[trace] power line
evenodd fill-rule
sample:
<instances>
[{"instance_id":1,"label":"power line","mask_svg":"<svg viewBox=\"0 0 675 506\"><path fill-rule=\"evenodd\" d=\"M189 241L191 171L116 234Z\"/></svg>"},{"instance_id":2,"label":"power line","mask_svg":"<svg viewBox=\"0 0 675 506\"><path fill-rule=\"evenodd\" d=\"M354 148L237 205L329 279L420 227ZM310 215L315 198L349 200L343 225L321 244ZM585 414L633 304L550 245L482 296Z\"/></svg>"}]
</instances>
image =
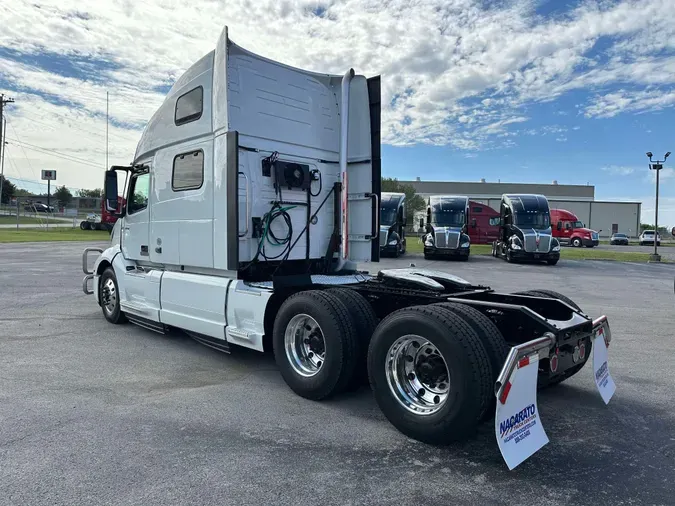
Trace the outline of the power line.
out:
<instances>
[{"instance_id":1,"label":"power line","mask_svg":"<svg viewBox=\"0 0 675 506\"><path fill-rule=\"evenodd\" d=\"M82 128L69 123L67 124L60 124L68 128L84 132L97 137L105 138L105 135L101 129L93 127L89 129ZM61 125L47 123L34 117L35 116L28 115L22 112L19 118L25 118L31 121L50 127L55 128ZM48 114L61 118L70 122L76 121L76 119L67 117L67 116L51 111ZM131 143L131 139L126 138L118 133L110 132L109 135ZM137 131L126 129L131 132L135 132Z\"/></svg>"},{"instance_id":2,"label":"power line","mask_svg":"<svg viewBox=\"0 0 675 506\"><path fill-rule=\"evenodd\" d=\"M50 148L45 148L27 143L18 139L9 139L18 143L23 148L23 144L29 148L45 154L64 159L69 161L86 165L97 168L100 168L100 165L97 165L90 161L75 157L75 156L59 152Z\"/></svg>"},{"instance_id":3,"label":"power line","mask_svg":"<svg viewBox=\"0 0 675 506\"><path fill-rule=\"evenodd\" d=\"M38 181L37 181L9 176L8 175L7 179L15 181L19 181L24 183L28 183L32 184L46 187L49 184ZM79 191L79 190L83 190L83 188L71 187L66 187L70 190Z\"/></svg>"}]
</instances>

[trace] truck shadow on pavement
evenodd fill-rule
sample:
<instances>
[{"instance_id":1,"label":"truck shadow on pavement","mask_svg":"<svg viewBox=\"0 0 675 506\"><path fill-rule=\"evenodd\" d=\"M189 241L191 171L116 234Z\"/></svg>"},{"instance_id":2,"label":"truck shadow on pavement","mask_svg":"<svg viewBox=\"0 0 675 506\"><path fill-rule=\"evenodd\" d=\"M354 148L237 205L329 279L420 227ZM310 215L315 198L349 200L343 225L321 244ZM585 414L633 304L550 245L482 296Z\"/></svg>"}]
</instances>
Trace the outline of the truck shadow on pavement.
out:
<instances>
[{"instance_id":1,"label":"truck shadow on pavement","mask_svg":"<svg viewBox=\"0 0 675 506\"><path fill-rule=\"evenodd\" d=\"M672 479L675 457L675 421L666 407L622 394L622 378L617 378L618 390L609 405L605 405L595 389L589 364L566 383L538 392L539 413L550 442L529 459L512 471L508 471L496 444L493 417L479 427L473 438L444 447L436 447L411 440L397 431L381 413L367 384L358 389L321 402L313 402L296 396L282 380L271 353L264 354L234 346L230 356L205 347L181 332L160 336L139 328L143 339L158 338L157 345L174 349L169 353L186 353L210 375L208 386L227 392L255 384L257 398L262 411L275 410L275 401L294 407L287 410L309 413L298 419L283 412L276 414L283 430L273 423L266 426L254 414L250 414L250 426L259 427L260 435L247 444L264 444L269 453L267 465L284 464L290 452L305 452L321 447L339 461L351 462L350 472L343 469L334 472L366 473L370 479L405 479L406 472L422 473L431 483L444 483L451 474L479 494L488 486L496 491L513 489L515 479L520 489L512 494L531 493L548 497L542 504L624 504L632 500L640 503L669 504L672 498L664 485ZM317 423L325 424L328 419L339 419L340 427L326 426L326 439L313 433L295 439L293 426L311 423L307 416L316 416ZM181 375L176 386L191 375L189 366ZM344 433L352 433L355 437L338 444ZM364 435L377 433L374 441ZM283 435L284 444L274 442Z\"/></svg>"},{"instance_id":2,"label":"truck shadow on pavement","mask_svg":"<svg viewBox=\"0 0 675 506\"><path fill-rule=\"evenodd\" d=\"M622 397L620 387L609 405L605 405L592 384L581 387L571 382L539 391L538 406L542 422L549 438L549 443L513 471L509 471L502 459L497 446L494 428L494 416L479 427L473 439L443 447L436 447L409 440L401 451L407 452L414 448L417 462L430 467L450 466L454 472L464 472L470 475L480 472L497 487L503 482L507 485L513 478L534 484L542 484L569 480L570 492L579 499L576 503L589 503L591 497L601 498L601 504L622 504L631 498L647 503L668 504L673 498L662 485L672 479L675 457L675 434L672 428L675 421L669 412L657 406ZM357 392L326 401L363 419L381 418L383 424L388 424L384 416L371 410L375 403L368 386ZM580 374L588 373L590 383L590 372L585 369ZM609 499L616 493L617 500Z\"/></svg>"}]
</instances>

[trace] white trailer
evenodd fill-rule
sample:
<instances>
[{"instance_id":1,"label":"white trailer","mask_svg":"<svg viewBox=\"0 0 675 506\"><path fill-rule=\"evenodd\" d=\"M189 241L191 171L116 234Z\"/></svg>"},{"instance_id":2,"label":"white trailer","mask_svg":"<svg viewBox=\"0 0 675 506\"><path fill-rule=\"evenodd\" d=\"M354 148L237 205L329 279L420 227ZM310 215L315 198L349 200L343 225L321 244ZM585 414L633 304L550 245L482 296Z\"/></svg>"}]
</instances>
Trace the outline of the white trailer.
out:
<instances>
[{"instance_id":1,"label":"white trailer","mask_svg":"<svg viewBox=\"0 0 675 506\"><path fill-rule=\"evenodd\" d=\"M496 406L495 426L498 442L510 468L543 446L536 407L536 387L558 383L580 370L601 340L604 352L610 336L606 317L592 320L564 296L543 290L521 294L501 294L445 273L411 268L382 270L374 276L358 269L360 264L379 261L380 129L380 78L359 76L351 69L341 76L308 72L257 56L230 41L225 27L215 49L199 60L178 79L144 130L131 165L107 170L105 184L106 208L118 217L107 249L87 248L83 254L83 291L94 295L106 319L115 325L128 321L158 332L179 329L206 345L228 353L235 345L262 351L271 347L283 379L299 396L318 401L368 381L385 416L404 434L427 443L442 444L468 437ZM91 252L99 253L91 270L86 259ZM118 213L119 192L127 199ZM523 357L538 366L526 369ZM126 182L118 193L120 179Z\"/></svg>"}]
</instances>

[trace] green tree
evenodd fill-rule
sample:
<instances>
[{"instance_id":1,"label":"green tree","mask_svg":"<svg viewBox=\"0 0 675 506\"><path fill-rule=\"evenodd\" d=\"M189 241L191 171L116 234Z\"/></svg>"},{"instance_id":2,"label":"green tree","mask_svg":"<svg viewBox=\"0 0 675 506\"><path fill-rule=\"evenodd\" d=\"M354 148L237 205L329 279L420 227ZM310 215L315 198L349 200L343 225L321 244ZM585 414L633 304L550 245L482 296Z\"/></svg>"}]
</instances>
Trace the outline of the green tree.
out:
<instances>
[{"instance_id":1,"label":"green tree","mask_svg":"<svg viewBox=\"0 0 675 506\"><path fill-rule=\"evenodd\" d=\"M20 197L33 196L35 195L27 190L20 188L16 188L14 194L16 197Z\"/></svg>"},{"instance_id":2,"label":"green tree","mask_svg":"<svg viewBox=\"0 0 675 506\"><path fill-rule=\"evenodd\" d=\"M66 207L71 201L73 197L69 189L64 185L63 185L54 192L54 196L57 200L59 207Z\"/></svg>"},{"instance_id":3,"label":"green tree","mask_svg":"<svg viewBox=\"0 0 675 506\"><path fill-rule=\"evenodd\" d=\"M82 189L78 191L78 196L84 198L102 198L103 196L103 190L101 189Z\"/></svg>"},{"instance_id":4,"label":"green tree","mask_svg":"<svg viewBox=\"0 0 675 506\"><path fill-rule=\"evenodd\" d=\"M406 195L407 209L407 225L411 224L416 211L424 210L426 206L425 200L421 196L417 195L415 190L412 185L400 183L396 178L391 178L383 177L381 181L381 191L384 192L403 193Z\"/></svg>"},{"instance_id":5,"label":"green tree","mask_svg":"<svg viewBox=\"0 0 675 506\"><path fill-rule=\"evenodd\" d=\"M658 233L663 237L665 235L671 235L671 229L665 226L659 225L658 229ZM653 224L641 223L640 226L640 234L642 231L649 230L654 230L654 227L655 228Z\"/></svg>"},{"instance_id":6,"label":"green tree","mask_svg":"<svg viewBox=\"0 0 675 506\"><path fill-rule=\"evenodd\" d=\"M2 193L0 196L0 203L5 204L9 204L12 198L16 192L16 186L3 176L0 176L2 179Z\"/></svg>"}]
</instances>

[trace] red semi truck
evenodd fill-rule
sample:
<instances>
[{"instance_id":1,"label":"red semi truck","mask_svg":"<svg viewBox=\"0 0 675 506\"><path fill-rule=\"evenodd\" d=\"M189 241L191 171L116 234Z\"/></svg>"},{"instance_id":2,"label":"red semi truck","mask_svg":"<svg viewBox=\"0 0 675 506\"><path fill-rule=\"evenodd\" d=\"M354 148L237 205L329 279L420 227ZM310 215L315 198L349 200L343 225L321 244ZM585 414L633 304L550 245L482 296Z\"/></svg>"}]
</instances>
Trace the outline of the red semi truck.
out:
<instances>
[{"instance_id":1,"label":"red semi truck","mask_svg":"<svg viewBox=\"0 0 675 506\"><path fill-rule=\"evenodd\" d=\"M111 231L118 218L106 209L105 200L101 198L101 214L91 213L87 215L87 218L80 223L80 228L83 230L106 230ZM123 197L118 197L118 209L122 209L126 202Z\"/></svg>"},{"instance_id":2,"label":"red semi truck","mask_svg":"<svg viewBox=\"0 0 675 506\"><path fill-rule=\"evenodd\" d=\"M469 203L469 221L468 234L470 238L471 244L490 244L498 238L499 232L499 226L496 219L499 219L499 212L490 207L489 205L470 200Z\"/></svg>"},{"instance_id":3,"label":"red semi truck","mask_svg":"<svg viewBox=\"0 0 675 506\"><path fill-rule=\"evenodd\" d=\"M599 244L599 233L586 227L578 218L574 213L563 209L550 209L551 219L551 223L553 231L553 236L557 238L561 244L568 244L577 247L585 246L591 248Z\"/></svg>"}]
</instances>

